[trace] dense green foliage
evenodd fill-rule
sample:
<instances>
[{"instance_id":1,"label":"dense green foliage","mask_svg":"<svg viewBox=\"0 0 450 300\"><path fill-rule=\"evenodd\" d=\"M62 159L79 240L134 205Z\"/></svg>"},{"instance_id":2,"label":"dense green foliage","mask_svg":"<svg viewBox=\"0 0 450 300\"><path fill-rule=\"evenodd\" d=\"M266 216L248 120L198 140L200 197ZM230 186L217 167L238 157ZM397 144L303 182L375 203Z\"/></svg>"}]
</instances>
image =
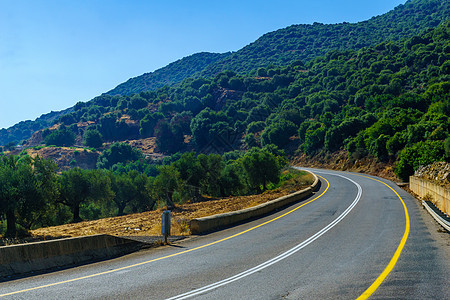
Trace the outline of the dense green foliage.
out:
<instances>
[{"instance_id":1,"label":"dense green foliage","mask_svg":"<svg viewBox=\"0 0 450 300\"><path fill-rule=\"evenodd\" d=\"M60 117L69 113L74 109L72 108L71 108L57 112L52 112L42 115L34 121L29 120L20 122L8 128L0 129L0 145L6 145L10 143L16 144L29 138L37 131L48 127L52 125L54 121L60 118Z\"/></svg>"},{"instance_id":2,"label":"dense green foliage","mask_svg":"<svg viewBox=\"0 0 450 300\"><path fill-rule=\"evenodd\" d=\"M7 184L0 188L0 214L8 219L8 234L12 233L16 218L20 219L23 227L48 225L140 211L164 205L171 207L188 200L199 201L206 195L217 197L258 193L280 181L280 172L286 162L283 153L312 155L346 151L353 161L368 156L379 161L394 164L397 176L405 181L421 165L450 158L450 21L405 39L397 40L404 33L415 34L419 28L437 24L448 10L448 2L414 0L385 15L357 24L296 26L263 37L267 44L255 52L263 54L273 48L271 43L279 43L272 57L279 66L255 65L258 69L251 70L251 60L245 65L232 63L236 72L227 70L201 78L191 77L174 86L165 86L156 90L121 96L102 95L86 103L80 102L70 112L57 119L62 125L57 129L41 131L46 145L68 146L83 139L86 146L100 147L105 140L105 149L98 158L96 170L71 169L57 176L58 196L51 193L36 199L51 207L37 223L33 221L40 212L25 196L10 190L21 176L33 179L33 159L3 159L0 174ZM313 36L318 38L316 47L330 45L326 50L345 47L347 49L327 51L322 57L305 56L306 62L284 60L283 55L275 56L292 46L289 42L278 42L277 34L293 39ZM171 155L157 161L146 159L142 153L122 141L133 139L153 138L160 152ZM342 45L335 38L335 29L348 34L340 37L347 43ZM24 208L32 212L22 218L18 212ZM363 47L372 40L380 42L370 47ZM397 19L398 23L386 22L387 17ZM357 50L348 50L356 43L360 43ZM225 58L238 57L238 51ZM309 30L316 30L315 35L308 35ZM377 33L376 37L370 35L372 30Z\"/></svg>"},{"instance_id":3,"label":"dense green foliage","mask_svg":"<svg viewBox=\"0 0 450 300\"><path fill-rule=\"evenodd\" d=\"M277 183L280 179L280 171L285 163L282 152L272 147L262 149L254 149L243 157L241 153L234 154L236 159L225 160L225 156L214 154L209 155L190 153L185 153L167 165L152 165L157 170L151 177L139 171L139 161L129 162L125 166L121 163L114 165L112 170L99 169L93 170L85 170L78 168L68 169L57 176L55 163L50 160L43 160L38 157L31 159L28 155L21 158L15 156L3 156L0 161L0 219L5 218L7 223L6 236L15 237L17 224L24 230L45 226L63 224L69 222L78 222L84 219L91 219L144 211L154 209L156 205L171 208L188 200L198 201L203 199L203 195L220 196L251 194L267 188L267 183ZM110 159L126 148L123 144L115 144Z\"/></svg>"},{"instance_id":4,"label":"dense green foliage","mask_svg":"<svg viewBox=\"0 0 450 300\"><path fill-rule=\"evenodd\" d=\"M388 40L393 41L399 40L416 35L428 28L436 26L450 16L449 2L441 0L411 0L387 13L359 23L325 24L315 23L311 25L293 25L264 35L254 42L236 52L220 54L210 53L198 53L184 58L156 71L132 78L107 93L109 95L129 95L145 91L155 90L166 85L175 85L188 78L210 78L225 70L232 70L240 74L254 73L261 77L274 75L263 71L255 72L259 68L270 70L270 66L285 66L299 60L308 61L337 49L352 49L357 50L367 46L372 46ZM28 138L36 131L49 126L53 120L73 109L44 115L34 121L28 121L22 122L10 128L0 130L0 146L12 141L19 142ZM101 114L103 105L99 103L99 107L90 111L90 116ZM240 89L239 81L232 80L229 87L233 89ZM109 136L102 133L104 138L108 140ZM64 120L70 122L70 116ZM122 126L121 131L126 131Z\"/></svg>"},{"instance_id":5,"label":"dense green foliage","mask_svg":"<svg viewBox=\"0 0 450 300\"><path fill-rule=\"evenodd\" d=\"M444 141L449 135L449 42L449 21L435 29L431 29L405 40L396 42L389 41L355 51L332 51L321 57L304 64L300 61L284 67L258 68L257 73L265 76L239 75L230 71L222 72L211 79L187 79L176 87L165 87L153 92L143 92L129 96L115 96L103 95L90 102L77 104L73 112L62 117L68 126L71 120L89 120L95 124L89 126L87 130L98 130L105 139L112 141L133 137L145 138L155 136L160 151L170 154L190 148L202 153L221 153L237 149L249 149L253 147L274 144L282 148L298 148L300 152L312 155L322 151L332 152L345 148L354 159L371 155L382 161L397 161L402 150L407 147L420 151L428 151L426 147L414 147L418 143L428 141L440 141L443 155L428 156L438 160L445 156ZM109 168L119 162L127 162L127 158L115 159L109 158L115 146L100 155L98 167ZM403 159L401 164L405 166L396 168L400 177L406 178L418 164L410 161L406 164ZM192 135L192 140L188 146L184 141L184 135Z\"/></svg>"},{"instance_id":6,"label":"dense green foliage","mask_svg":"<svg viewBox=\"0 0 450 300\"><path fill-rule=\"evenodd\" d=\"M34 224L38 223L40 218L47 211L49 201L55 198L57 191L55 176L56 165L53 161L47 160L43 160L38 157L33 159L27 156L20 159L14 155L9 157L3 156L0 161L0 218L6 217L7 223L7 230L5 235L11 237L16 237L16 223L19 222L22 227L29 230Z\"/></svg>"},{"instance_id":7,"label":"dense green foliage","mask_svg":"<svg viewBox=\"0 0 450 300\"><path fill-rule=\"evenodd\" d=\"M133 162L141 158L142 158L142 153L139 151L133 148L128 144L124 143L113 143L111 147L103 152L98 158L97 167L100 168L109 169L114 165L118 163L124 163Z\"/></svg>"},{"instance_id":8,"label":"dense green foliage","mask_svg":"<svg viewBox=\"0 0 450 300\"><path fill-rule=\"evenodd\" d=\"M388 40L394 41L415 35L428 28L437 26L441 21L447 20L450 13L450 5L448 1L436 0L411 0L389 12L366 21L357 23L326 24L316 23L309 25L293 25L286 28L274 31L266 34L237 52L221 54L201 53L184 58L162 69L133 78L107 93L113 95L119 94L126 95L149 90L155 90L165 85L172 85L190 77L211 77L225 70L231 70L243 75L261 67L265 68L270 65L281 66L288 65L297 60L308 61L334 50L352 49L357 50L368 46L372 46Z\"/></svg>"},{"instance_id":9,"label":"dense green foliage","mask_svg":"<svg viewBox=\"0 0 450 300\"><path fill-rule=\"evenodd\" d=\"M55 130L51 132L47 130L43 132L44 139L45 145L66 146L72 146L75 142L75 140L76 136L72 129L73 128L68 128L65 126L60 126L59 129Z\"/></svg>"},{"instance_id":10,"label":"dense green foliage","mask_svg":"<svg viewBox=\"0 0 450 300\"><path fill-rule=\"evenodd\" d=\"M151 90L155 90L167 85L173 85L180 82L185 79L193 76L197 74L209 65L214 63L228 56L231 53L220 54L203 52L194 54L176 61L164 67L153 72L144 74L130 79L108 92L109 95L129 95L143 91Z\"/></svg>"},{"instance_id":11,"label":"dense green foliage","mask_svg":"<svg viewBox=\"0 0 450 300\"><path fill-rule=\"evenodd\" d=\"M88 147L97 148L101 147L103 144L103 138L99 131L95 129L89 129L85 131L83 135L84 145Z\"/></svg>"}]
</instances>

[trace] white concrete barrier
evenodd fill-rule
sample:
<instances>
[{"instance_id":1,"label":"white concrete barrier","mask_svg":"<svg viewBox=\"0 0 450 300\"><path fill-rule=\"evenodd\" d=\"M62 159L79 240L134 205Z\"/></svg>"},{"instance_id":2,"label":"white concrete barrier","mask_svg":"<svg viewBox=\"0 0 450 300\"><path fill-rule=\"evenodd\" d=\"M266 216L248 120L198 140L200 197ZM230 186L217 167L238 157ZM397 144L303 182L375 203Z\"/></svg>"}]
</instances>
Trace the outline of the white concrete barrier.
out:
<instances>
[{"instance_id":1,"label":"white concrete barrier","mask_svg":"<svg viewBox=\"0 0 450 300\"><path fill-rule=\"evenodd\" d=\"M314 173L307 171L314 176L314 181L311 186L303 190L267 202L256 206L237 211L209 216L201 218L192 219L189 224L191 233L194 234L199 234L212 231L221 228L235 224L250 219L262 216L284 206L301 200L311 195L318 187L320 182L318 178Z\"/></svg>"},{"instance_id":2,"label":"white concrete barrier","mask_svg":"<svg viewBox=\"0 0 450 300\"><path fill-rule=\"evenodd\" d=\"M84 264L89 262L112 258L139 250L143 244L139 242L123 238L102 234L97 235L69 238L0 247L0 275L1 281L8 280L8 277L19 274L24 274L58 268Z\"/></svg>"}]
</instances>

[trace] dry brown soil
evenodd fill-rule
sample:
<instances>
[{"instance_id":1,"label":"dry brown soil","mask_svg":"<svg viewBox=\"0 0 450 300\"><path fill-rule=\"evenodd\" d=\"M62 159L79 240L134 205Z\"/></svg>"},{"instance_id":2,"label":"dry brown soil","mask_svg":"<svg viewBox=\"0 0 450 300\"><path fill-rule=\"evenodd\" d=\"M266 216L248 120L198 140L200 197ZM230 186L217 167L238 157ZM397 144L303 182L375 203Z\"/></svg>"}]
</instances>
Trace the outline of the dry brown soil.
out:
<instances>
[{"instance_id":1,"label":"dry brown soil","mask_svg":"<svg viewBox=\"0 0 450 300\"><path fill-rule=\"evenodd\" d=\"M33 237L44 239L49 239L57 237L71 237L98 234L107 234L119 236L149 236L160 235L161 227L161 214L164 209L162 208L157 210L123 216L83 222L58 226L37 229L30 231ZM222 213L234 211L250 207L272 200L308 186L313 182L313 176L308 174L287 182L283 187L257 195L234 197L230 197L218 199L208 199L202 202L178 205L172 212L172 235L189 235L189 220L201 217Z\"/></svg>"},{"instance_id":2,"label":"dry brown soil","mask_svg":"<svg viewBox=\"0 0 450 300\"><path fill-rule=\"evenodd\" d=\"M365 157L361 159L350 158L347 151L342 150L331 154L318 154L312 157L309 157L305 155L295 157L291 159L290 164L293 165L299 165L304 167L308 167L329 169L363 173L377 176L391 180L395 182L399 181L398 177L395 175L393 163L390 162L386 163L380 162L376 159L372 157Z\"/></svg>"}]
</instances>

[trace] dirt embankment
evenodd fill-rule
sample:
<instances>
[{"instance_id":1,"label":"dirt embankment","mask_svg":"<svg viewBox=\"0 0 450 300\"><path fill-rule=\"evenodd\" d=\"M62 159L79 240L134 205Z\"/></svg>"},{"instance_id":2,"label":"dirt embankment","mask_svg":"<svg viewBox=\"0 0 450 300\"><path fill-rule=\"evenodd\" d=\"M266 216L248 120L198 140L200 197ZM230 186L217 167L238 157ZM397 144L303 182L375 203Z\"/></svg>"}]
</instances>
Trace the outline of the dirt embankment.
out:
<instances>
[{"instance_id":1,"label":"dirt embankment","mask_svg":"<svg viewBox=\"0 0 450 300\"><path fill-rule=\"evenodd\" d=\"M379 162L376 158L366 157L359 159L350 158L347 151L342 150L331 154L318 154L312 157L309 157L305 155L294 157L290 160L291 165L297 165L306 167L321 168L336 170L349 171L374 175L394 181L399 182L399 178L395 175L393 163L385 163Z\"/></svg>"},{"instance_id":2,"label":"dirt embankment","mask_svg":"<svg viewBox=\"0 0 450 300\"><path fill-rule=\"evenodd\" d=\"M119 236L149 236L160 235L161 227L161 215L164 208L158 210L103 219L37 229L30 232L34 238L49 239L57 237L70 237L97 234L107 234ZM189 220L216 214L234 211L258 205L288 194L295 190L300 190L311 185L314 179L310 173L290 180L280 188L257 195L221 198L222 199L206 199L202 202L178 205L172 212L172 235L189 235Z\"/></svg>"},{"instance_id":3,"label":"dirt embankment","mask_svg":"<svg viewBox=\"0 0 450 300\"><path fill-rule=\"evenodd\" d=\"M92 151L87 149L70 147L46 147L42 148L29 148L25 150L32 158L38 155L42 158L48 159L52 159L57 165L60 171L68 169L75 167L79 167L83 169L94 169L96 166L97 159L100 153L96 151Z\"/></svg>"}]
</instances>

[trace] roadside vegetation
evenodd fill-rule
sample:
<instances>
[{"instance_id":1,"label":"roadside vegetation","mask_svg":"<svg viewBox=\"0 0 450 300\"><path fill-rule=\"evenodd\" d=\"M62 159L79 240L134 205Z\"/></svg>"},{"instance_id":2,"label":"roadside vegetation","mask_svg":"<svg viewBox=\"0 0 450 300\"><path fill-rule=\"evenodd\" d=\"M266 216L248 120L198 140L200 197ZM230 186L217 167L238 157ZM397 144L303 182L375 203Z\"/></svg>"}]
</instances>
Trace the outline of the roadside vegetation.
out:
<instances>
[{"instance_id":1,"label":"roadside vegetation","mask_svg":"<svg viewBox=\"0 0 450 300\"><path fill-rule=\"evenodd\" d=\"M127 153L117 159L123 162L114 164L112 168L100 168L93 170L84 170L76 167L56 174L56 165L51 159L42 159L38 156L34 159L27 155L21 156L3 156L0 162L0 213L6 219L5 237L13 237L26 234L31 229L64 224L70 222L77 222L152 210L163 207L173 210L179 205L189 202L206 202L213 198L249 195L277 189L289 182L295 187L298 171L282 172L286 164L284 153L275 147L254 148L249 151L223 155L215 154L206 155L187 152L169 162L153 164L140 160L136 150L125 144L116 146L128 150L107 155L108 160L115 159L114 155Z\"/></svg>"},{"instance_id":2,"label":"roadside vegetation","mask_svg":"<svg viewBox=\"0 0 450 300\"><path fill-rule=\"evenodd\" d=\"M434 28L447 19L450 14L450 3L445 0L411 0L382 15L374 17L366 21L356 23L326 24L316 23L308 25L294 25L265 34L255 41L238 51L220 54L202 52L181 59L161 69L132 78L105 94L113 96L117 95L130 96L141 92L154 91L162 87L179 85L183 80L190 78L212 78L220 72L230 70L240 75L246 75L260 68L270 69L275 66L287 66L298 60L308 62L322 56L334 50L352 50L357 51L366 47L372 47L385 41L395 41L404 40L420 33L429 28ZM42 116L34 121L23 121L10 128L0 130L0 145L5 145L11 142L14 145L28 139L34 132L51 126L53 121L62 115L72 112L73 107L61 112L52 112Z\"/></svg>"},{"instance_id":3,"label":"roadside vegetation","mask_svg":"<svg viewBox=\"0 0 450 300\"><path fill-rule=\"evenodd\" d=\"M381 43L376 46L355 51L331 51L324 56L306 63L298 61L288 66L260 68L248 75L239 75L231 71L221 72L212 79L188 79L176 87L165 87L153 92L143 92L129 96L117 96L103 95L87 103L78 102L73 112L59 118L59 129L45 130L42 135L46 144L66 145L74 139L70 132L80 137L96 136L96 147L103 141L112 142L132 138L155 137L159 151L167 155L176 155L181 152L194 151L201 153L223 153L273 145L290 153L303 154L311 156L321 152L331 153L344 148L354 161L369 155L382 162L394 163L397 176L404 181L419 166L448 158L449 119L450 107L449 21L438 27L403 41ZM98 164L108 163L103 153ZM91 122L85 127L77 126L81 122ZM93 142L85 139L85 144L93 146Z\"/></svg>"},{"instance_id":4,"label":"roadside vegetation","mask_svg":"<svg viewBox=\"0 0 450 300\"><path fill-rule=\"evenodd\" d=\"M80 156L79 150L74 150L74 157L64 169L48 159L28 156L24 150L18 155L10 155L15 143L2 146L0 166L0 215L5 236L15 236L18 230L25 232L34 228L146 211L162 207L173 208L188 202L199 202L207 206L208 198L253 195L277 188L293 174L282 173L289 157L345 152L351 161L367 158L392 165L399 179L406 181L419 166L450 159L450 21L406 39L391 40L357 50L330 50L325 55L305 62L298 60L283 66L266 65L243 73L226 70L205 78L188 78L174 86L164 86L155 91L146 91L124 96L104 94L88 102L80 102L54 120L52 126L36 132L23 147L85 147L97 155L94 168L78 168L76 158ZM131 139L140 140L153 138L160 158L153 158L124 142Z\"/></svg>"}]
</instances>

